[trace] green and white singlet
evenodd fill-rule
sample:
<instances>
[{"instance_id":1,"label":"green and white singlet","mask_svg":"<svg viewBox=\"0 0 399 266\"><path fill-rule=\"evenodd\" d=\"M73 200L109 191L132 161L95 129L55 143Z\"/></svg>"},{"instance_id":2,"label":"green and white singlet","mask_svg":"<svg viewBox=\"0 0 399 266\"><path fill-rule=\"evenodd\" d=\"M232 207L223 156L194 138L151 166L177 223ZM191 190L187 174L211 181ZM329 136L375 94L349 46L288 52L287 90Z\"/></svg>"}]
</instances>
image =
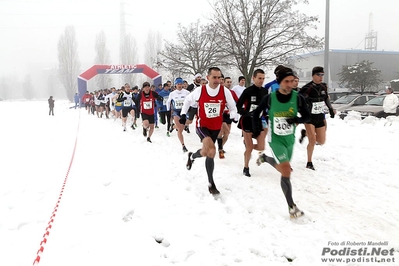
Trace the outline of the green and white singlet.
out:
<instances>
[{"instance_id":1,"label":"green and white singlet","mask_svg":"<svg viewBox=\"0 0 399 266\"><path fill-rule=\"evenodd\" d=\"M293 118L297 116L298 108L298 94L296 91L292 91L291 99L286 103L282 103L277 99L276 92L272 92L270 95L270 108L268 112L269 118L269 124L268 141L273 153L273 156L278 164L283 162L290 161L292 154L295 141L295 134L296 124L290 124L285 120L288 118Z\"/></svg>"}]
</instances>

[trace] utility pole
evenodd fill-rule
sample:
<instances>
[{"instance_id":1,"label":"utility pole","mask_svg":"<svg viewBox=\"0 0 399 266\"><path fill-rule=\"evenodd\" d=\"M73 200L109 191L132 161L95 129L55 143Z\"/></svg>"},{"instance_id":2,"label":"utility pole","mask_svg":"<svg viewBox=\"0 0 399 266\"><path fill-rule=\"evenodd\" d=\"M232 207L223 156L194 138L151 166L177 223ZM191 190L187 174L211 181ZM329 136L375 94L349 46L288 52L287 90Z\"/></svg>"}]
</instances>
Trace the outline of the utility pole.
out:
<instances>
[{"instance_id":1,"label":"utility pole","mask_svg":"<svg viewBox=\"0 0 399 266\"><path fill-rule=\"evenodd\" d=\"M326 8L325 27L325 40L324 59L324 82L327 84L327 88L330 89L330 81L329 83L330 78L329 59L329 27L330 13L329 8L330 10L330 0L326 0Z\"/></svg>"},{"instance_id":2,"label":"utility pole","mask_svg":"<svg viewBox=\"0 0 399 266\"><path fill-rule=\"evenodd\" d=\"M119 40L120 44L119 49L119 64L124 64L125 62L125 49L126 31L126 25L125 14L126 16L124 5L125 7L125 3L122 0L120 3L120 36Z\"/></svg>"}]
</instances>

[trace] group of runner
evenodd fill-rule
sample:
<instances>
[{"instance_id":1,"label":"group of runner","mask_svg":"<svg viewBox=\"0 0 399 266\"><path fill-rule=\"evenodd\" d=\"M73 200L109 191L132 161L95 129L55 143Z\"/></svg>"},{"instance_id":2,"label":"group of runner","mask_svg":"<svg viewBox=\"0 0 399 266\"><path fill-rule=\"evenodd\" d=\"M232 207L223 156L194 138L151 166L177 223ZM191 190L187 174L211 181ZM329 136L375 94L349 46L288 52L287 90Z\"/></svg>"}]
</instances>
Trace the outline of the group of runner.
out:
<instances>
[{"instance_id":1,"label":"group of runner","mask_svg":"<svg viewBox=\"0 0 399 266\"><path fill-rule=\"evenodd\" d=\"M325 112L327 108L331 118L334 118L335 113L329 100L326 84L322 82L324 74L324 68L317 66L312 69L312 80L299 90L298 86L299 79L292 69L279 65L275 70L276 79L262 87L264 76L263 70L255 70L253 77L253 85L244 90L237 104L241 116L240 123L244 136L244 142L246 146L244 171L245 175L250 176L249 172L248 163L252 149L259 150L258 166L265 161L281 173L281 187L289 207L289 212L291 219L301 216L305 213L298 208L293 199L290 178L292 170L290 163L292 157L295 140L295 128L300 123L304 123L306 130L301 131L300 143L306 135L309 140L307 149L308 157L306 168L315 170L312 161L313 150L316 143L321 145L325 143L326 135L326 121ZM263 151L264 147L264 139L267 133L271 156L267 156ZM257 145L252 145L252 138L257 138Z\"/></svg>"},{"instance_id":2,"label":"group of runner","mask_svg":"<svg viewBox=\"0 0 399 266\"><path fill-rule=\"evenodd\" d=\"M289 213L292 218L298 217L304 214L296 205L292 198L292 189L290 179L292 169L290 164L295 140L295 130L298 123L305 123L306 131L301 131L300 143L305 136L309 138L307 168L315 170L311 159L315 143L324 144L326 127L325 108L328 108L331 117L334 118L334 112L329 101L326 84L322 83L323 73L323 67L315 67L312 72L312 80L301 89L297 88L299 78L291 69L283 66L278 66L275 71L276 77L274 81L263 86L265 78L265 72L261 69L255 70L252 76L252 86L245 88L245 77L239 77L239 84L232 89L232 81L230 77L224 77L221 70L215 66L208 70L205 82L201 74L195 75L193 83L189 85L182 78L176 78L174 82L173 91L171 91L172 83L168 82L156 89L149 82L144 82L140 92L137 86L131 89L128 83L124 85L119 93L113 88L101 98L101 91L92 101L100 101L97 115L101 118L103 102L108 118L108 110L113 113L115 120L121 114L123 130L127 131L127 118L130 113L131 119L130 126L134 131L137 127L136 121L141 113L143 133L149 143L154 130L155 118L159 116L160 123L166 125L166 135L170 137L170 132L177 129L177 135L183 152L188 152L186 167L190 171L195 160L201 157L206 157L205 166L208 179L208 189L211 194L216 195L220 194L213 177L214 165L214 159L217 153L221 159L225 158L224 146L230 133L232 123L236 122L241 130L245 146L243 175L250 177L249 166L251 154L254 149L259 152L256 162L259 166L265 162L274 167L281 175L281 186L289 208ZM194 120L195 116L195 130L203 145L196 152L189 152L185 144L183 132L189 132L189 126ZM91 100L86 95L81 98L90 114L92 108ZM271 156L265 155L265 139L267 135ZM252 139L257 139L255 144Z\"/></svg>"}]
</instances>

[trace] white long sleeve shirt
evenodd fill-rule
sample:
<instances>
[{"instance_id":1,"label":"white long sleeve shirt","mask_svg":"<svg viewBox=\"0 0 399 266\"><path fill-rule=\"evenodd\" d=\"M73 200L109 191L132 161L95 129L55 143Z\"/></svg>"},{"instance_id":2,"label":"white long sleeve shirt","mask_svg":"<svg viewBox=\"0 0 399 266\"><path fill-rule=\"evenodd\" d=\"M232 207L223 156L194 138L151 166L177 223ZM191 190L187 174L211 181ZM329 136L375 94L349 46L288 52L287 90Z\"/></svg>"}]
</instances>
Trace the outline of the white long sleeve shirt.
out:
<instances>
[{"instance_id":1,"label":"white long sleeve shirt","mask_svg":"<svg viewBox=\"0 0 399 266\"><path fill-rule=\"evenodd\" d=\"M195 103L197 103L201 95L202 87L198 87L193 91L185 98L183 106L181 112L181 114L186 114L190 106L191 106ZM233 98L232 94L228 88L224 87L224 91L226 102L226 104L229 110L230 118L233 119L237 120L238 116L236 105L236 104ZM220 85L215 89L210 88L208 84L206 86L206 90L209 96L214 97L218 94L220 89Z\"/></svg>"},{"instance_id":2,"label":"white long sleeve shirt","mask_svg":"<svg viewBox=\"0 0 399 266\"><path fill-rule=\"evenodd\" d=\"M239 99L241 95L246 88L245 86L244 86L237 85L232 88L232 89L236 94Z\"/></svg>"},{"instance_id":3,"label":"white long sleeve shirt","mask_svg":"<svg viewBox=\"0 0 399 266\"><path fill-rule=\"evenodd\" d=\"M183 89L181 90L175 90L170 93L168 98L166 104L167 111L169 111L172 103L172 105L173 110L179 110L182 108L185 98L191 93L187 90Z\"/></svg>"},{"instance_id":4,"label":"white long sleeve shirt","mask_svg":"<svg viewBox=\"0 0 399 266\"><path fill-rule=\"evenodd\" d=\"M385 113L396 113L396 110L398 106L399 102L398 96L392 93L389 94L385 96L383 103L383 109Z\"/></svg>"}]
</instances>

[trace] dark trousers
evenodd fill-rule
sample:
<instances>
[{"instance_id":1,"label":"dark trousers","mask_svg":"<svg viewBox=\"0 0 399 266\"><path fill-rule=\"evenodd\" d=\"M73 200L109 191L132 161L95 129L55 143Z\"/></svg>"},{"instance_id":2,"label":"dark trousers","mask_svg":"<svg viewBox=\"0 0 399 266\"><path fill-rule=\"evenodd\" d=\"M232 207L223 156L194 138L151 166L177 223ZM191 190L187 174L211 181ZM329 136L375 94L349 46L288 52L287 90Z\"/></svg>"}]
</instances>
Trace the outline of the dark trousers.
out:
<instances>
[{"instance_id":1,"label":"dark trousers","mask_svg":"<svg viewBox=\"0 0 399 266\"><path fill-rule=\"evenodd\" d=\"M389 116L396 116L396 113L389 113L383 112L382 117L383 118L387 118Z\"/></svg>"},{"instance_id":2,"label":"dark trousers","mask_svg":"<svg viewBox=\"0 0 399 266\"><path fill-rule=\"evenodd\" d=\"M160 117L160 120L162 124L168 123L167 124L167 131L169 131L171 124L171 112L169 111L165 111L167 112L161 112L159 113Z\"/></svg>"}]
</instances>

